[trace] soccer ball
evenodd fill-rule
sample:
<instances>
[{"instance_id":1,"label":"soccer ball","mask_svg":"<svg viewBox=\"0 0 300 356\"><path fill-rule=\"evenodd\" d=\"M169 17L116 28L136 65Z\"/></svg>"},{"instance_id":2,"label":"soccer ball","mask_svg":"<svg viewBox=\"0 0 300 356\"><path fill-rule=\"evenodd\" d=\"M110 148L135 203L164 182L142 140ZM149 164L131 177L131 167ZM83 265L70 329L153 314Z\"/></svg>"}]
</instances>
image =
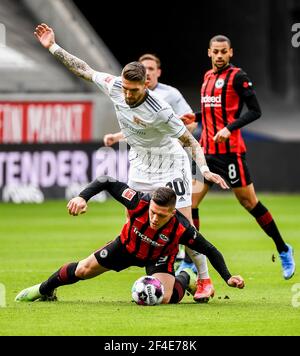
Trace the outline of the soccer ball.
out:
<instances>
[{"instance_id":1,"label":"soccer ball","mask_svg":"<svg viewBox=\"0 0 300 356\"><path fill-rule=\"evenodd\" d=\"M149 306L158 305L162 302L164 294L164 288L161 282L157 278L150 276L143 276L134 282L132 289L132 297L135 303L139 305L145 305Z\"/></svg>"}]
</instances>

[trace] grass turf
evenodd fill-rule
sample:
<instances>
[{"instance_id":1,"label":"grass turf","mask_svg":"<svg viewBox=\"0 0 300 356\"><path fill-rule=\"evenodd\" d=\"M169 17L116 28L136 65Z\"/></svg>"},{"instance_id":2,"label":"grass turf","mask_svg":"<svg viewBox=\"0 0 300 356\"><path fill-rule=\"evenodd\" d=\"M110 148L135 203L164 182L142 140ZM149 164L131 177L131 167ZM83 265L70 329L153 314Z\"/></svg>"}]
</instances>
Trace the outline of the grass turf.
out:
<instances>
[{"instance_id":1,"label":"grass turf","mask_svg":"<svg viewBox=\"0 0 300 356\"><path fill-rule=\"evenodd\" d=\"M66 202L48 202L41 205L24 205L0 204L1 223L0 228L0 281L6 292L6 307L0 307L0 335L132 335L145 336L156 335L160 336L175 335L300 335L300 307L296 307L300 302L300 284L295 286L295 291L290 290L294 284L300 283L299 273L288 281L283 280L279 258L272 242L258 226L253 218L241 207L231 194L209 194L201 206L201 231L206 238L218 247L223 254L231 272L235 274L241 274L246 280L246 289L238 290L228 287L210 265L210 272L216 288L215 298L205 305L194 303L191 296L185 296L180 305L164 305L152 307L140 307L131 302L131 286L138 277L144 274L144 270L134 267L120 273L110 272L94 279L63 287L58 290L59 303L14 303L14 297L18 292L28 286L41 282L66 262L77 261L85 257L118 234L124 221L124 208L113 200L102 204L91 203L87 214L79 217L70 217L65 210ZM299 266L300 195L260 195L261 200L271 211L283 236L295 249L295 259ZM273 264L272 253L276 258ZM292 301L297 302L293 308Z\"/></svg>"}]
</instances>

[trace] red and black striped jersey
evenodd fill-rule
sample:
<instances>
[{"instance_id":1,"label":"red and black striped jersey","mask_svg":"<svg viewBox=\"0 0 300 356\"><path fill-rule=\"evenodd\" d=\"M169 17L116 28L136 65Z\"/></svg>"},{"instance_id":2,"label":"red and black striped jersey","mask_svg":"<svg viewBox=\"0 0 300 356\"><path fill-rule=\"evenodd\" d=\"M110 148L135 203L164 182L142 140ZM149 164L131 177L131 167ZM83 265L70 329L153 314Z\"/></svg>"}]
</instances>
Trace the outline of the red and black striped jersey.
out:
<instances>
[{"instance_id":1,"label":"red and black striped jersey","mask_svg":"<svg viewBox=\"0 0 300 356\"><path fill-rule=\"evenodd\" d=\"M174 216L163 226L158 231L151 228L149 222L149 210L151 199L151 195L133 190L127 185L112 178L102 176L90 183L79 195L81 197L87 201L93 196L104 190L108 191L113 197L127 208L129 215L129 219L123 227L120 236L121 243L124 244L128 252L145 262L150 261L159 261L160 257L169 257L169 262L170 272L172 272L172 266L178 252L178 247L179 243L187 246L196 251L206 255L213 266L226 282L231 276L221 253L209 242L191 225L186 217L177 210Z\"/></svg>"},{"instance_id":2,"label":"red and black striped jersey","mask_svg":"<svg viewBox=\"0 0 300 356\"><path fill-rule=\"evenodd\" d=\"M246 147L242 137L240 129L236 129L235 123L240 117L244 102L247 97L255 96L252 83L249 79L247 75L243 70L232 65L229 66L217 72L210 70L205 74L203 84L201 90L202 133L200 143L203 148L205 154L215 154L238 153L242 153L246 151ZM232 132L230 137L225 143L215 143L213 139L217 132L226 126ZM259 114L255 119L261 115Z\"/></svg>"},{"instance_id":3,"label":"red and black striped jersey","mask_svg":"<svg viewBox=\"0 0 300 356\"><path fill-rule=\"evenodd\" d=\"M178 245L182 237L190 225L188 221L180 212L176 211L176 213L162 228L155 230L150 227L149 220L149 208L151 197L148 195L142 195L136 208L128 210L130 219L123 228L121 234L121 242L125 245L127 250L138 258L144 260L156 260L162 256L171 255L175 258L178 252Z\"/></svg>"}]
</instances>

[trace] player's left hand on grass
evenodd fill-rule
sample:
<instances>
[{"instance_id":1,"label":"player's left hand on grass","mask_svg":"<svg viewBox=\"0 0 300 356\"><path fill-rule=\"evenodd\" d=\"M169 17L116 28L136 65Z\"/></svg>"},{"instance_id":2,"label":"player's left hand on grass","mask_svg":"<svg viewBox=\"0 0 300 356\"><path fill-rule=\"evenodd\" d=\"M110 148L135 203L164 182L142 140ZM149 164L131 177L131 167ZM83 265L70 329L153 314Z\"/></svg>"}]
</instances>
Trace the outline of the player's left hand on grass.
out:
<instances>
[{"instance_id":1,"label":"player's left hand on grass","mask_svg":"<svg viewBox=\"0 0 300 356\"><path fill-rule=\"evenodd\" d=\"M223 143L230 137L231 133L225 126L223 129L219 130L215 136L214 136L213 140L217 143Z\"/></svg>"},{"instance_id":2,"label":"player's left hand on grass","mask_svg":"<svg viewBox=\"0 0 300 356\"><path fill-rule=\"evenodd\" d=\"M219 175L209 171L208 171L204 173L204 175L205 179L209 181L217 184L223 189L229 189L229 187L223 178Z\"/></svg>"},{"instance_id":3,"label":"player's left hand on grass","mask_svg":"<svg viewBox=\"0 0 300 356\"><path fill-rule=\"evenodd\" d=\"M67 205L67 208L70 215L77 216L80 214L84 214L87 210L87 206L88 207L86 202L83 198L79 197L74 197L76 198L71 199Z\"/></svg>"},{"instance_id":4,"label":"player's left hand on grass","mask_svg":"<svg viewBox=\"0 0 300 356\"><path fill-rule=\"evenodd\" d=\"M232 276L227 282L227 283L229 286L241 289L243 289L245 285L244 281L242 277L238 275L239 276Z\"/></svg>"}]
</instances>

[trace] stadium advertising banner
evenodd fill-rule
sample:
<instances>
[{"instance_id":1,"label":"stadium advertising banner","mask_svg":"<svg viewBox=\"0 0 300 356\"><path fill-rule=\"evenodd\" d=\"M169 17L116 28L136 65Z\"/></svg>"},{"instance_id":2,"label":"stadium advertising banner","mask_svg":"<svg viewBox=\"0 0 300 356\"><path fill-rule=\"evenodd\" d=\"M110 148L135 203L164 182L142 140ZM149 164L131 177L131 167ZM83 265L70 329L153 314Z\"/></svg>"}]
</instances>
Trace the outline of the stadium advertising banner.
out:
<instances>
[{"instance_id":1,"label":"stadium advertising banner","mask_svg":"<svg viewBox=\"0 0 300 356\"><path fill-rule=\"evenodd\" d=\"M35 203L41 203L47 199L70 199L78 194L86 184L100 175L107 175L116 178L121 181L127 182L128 174L128 161L127 146L125 143L118 145L118 148L106 147L100 147L100 143L83 143L79 144L49 144L17 145L0 145L0 201L7 202L22 203L26 202ZM101 201L106 199L106 192L94 198Z\"/></svg>"},{"instance_id":2,"label":"stadium advertising banner","mask_svg":"<svg viewBox=\"0 0 300 356\"><path fill-rule=\"evenodd\" d=\"M14 144L15 143L52 143L75 142L86 142L91 140L92 106L94 105L90 102L59 102L0 102L0 143Z\"/></svg>"}]
</instances>

